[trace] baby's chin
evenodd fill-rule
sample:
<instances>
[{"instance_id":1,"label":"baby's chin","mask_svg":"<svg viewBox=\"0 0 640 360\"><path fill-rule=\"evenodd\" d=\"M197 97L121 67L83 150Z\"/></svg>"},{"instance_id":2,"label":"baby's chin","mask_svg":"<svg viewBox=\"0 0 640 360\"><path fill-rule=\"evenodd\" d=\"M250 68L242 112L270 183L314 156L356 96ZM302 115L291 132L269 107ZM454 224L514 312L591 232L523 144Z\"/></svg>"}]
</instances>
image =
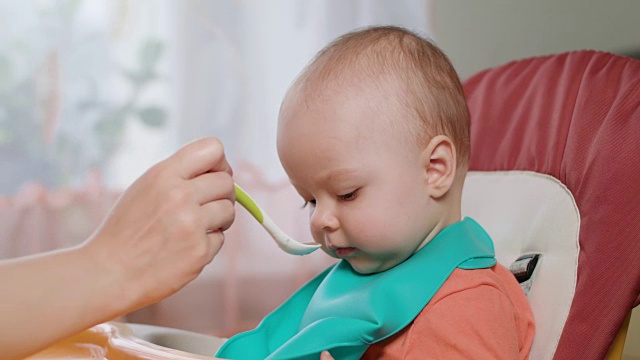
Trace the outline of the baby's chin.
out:
<instances>
[{"instance_id":1,"label":"baby's chin","mask_svg":"<svg viewBox=\"0 0 640 360\"><path fill-rule=\"evenodd\" d=\"M388 261L372 261L363 259L357 256L345 259L343 259L350 264L353 270L358 273L364 275L370 275L386 271L404 262L406 259L399 261L396 259L388 259Z\"/></svg>"},{"instance_id":2,"label":"baby's chin","mask_svg":"<svg viewBox=\"0 0 640 360\"><path fill-rule=\"evenodd\" d=\"M392 265L380 263L376 264L368 263L369 264L364 264L355 258L348 258L350 259L345 259L356 273L363 275L370 275L385 271L396 265L394 264Z\"/></svg>"},{"instance_id":3,"label":"baby's chin","mask_svg":"<svg viewBox=\"0 0 640 360\"><path fill-rule=\"evenodd\" d=\"M406 259L400 261L388 259L387 261L378 260L372 261L364 257L362 253L356 254L349 257L344 257L338 256L335 252L328 249L323 246L322 249L327 255L336 259L346 261L356 273L363 275L370 275L385 271L390 269L401 263Z\"/></svg>"}]
</instances>

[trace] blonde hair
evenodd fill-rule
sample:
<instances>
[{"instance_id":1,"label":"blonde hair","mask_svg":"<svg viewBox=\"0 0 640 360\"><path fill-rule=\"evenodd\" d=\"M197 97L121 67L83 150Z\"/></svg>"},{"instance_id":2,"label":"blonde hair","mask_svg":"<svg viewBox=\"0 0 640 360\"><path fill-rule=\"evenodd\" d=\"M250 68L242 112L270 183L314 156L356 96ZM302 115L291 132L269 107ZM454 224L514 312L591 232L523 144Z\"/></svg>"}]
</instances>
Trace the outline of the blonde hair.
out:
<instances>
[{"instance_id":1,"label":"blonde hair","mask_svg":"<svg viewBox=\"0 0 640 360\"><path fill-rule=\"evenodd\" d=\"M397 99L410 116L419 120L410 124L416 131L417 144L424 145L434 136L442 134L451 138L457 151L458 165L467 165L470 151L469 128L469 113L461 84L456 72L446 55L429 40L403 28L391 26L381 26L362 29L343 35L328 45L317 54L294 83L302 87L304 91L316 91L332 85L340 85L358 76L380 88L387 87L393 82L398 85L399 93Z\"/></svg>"}]
</instances>

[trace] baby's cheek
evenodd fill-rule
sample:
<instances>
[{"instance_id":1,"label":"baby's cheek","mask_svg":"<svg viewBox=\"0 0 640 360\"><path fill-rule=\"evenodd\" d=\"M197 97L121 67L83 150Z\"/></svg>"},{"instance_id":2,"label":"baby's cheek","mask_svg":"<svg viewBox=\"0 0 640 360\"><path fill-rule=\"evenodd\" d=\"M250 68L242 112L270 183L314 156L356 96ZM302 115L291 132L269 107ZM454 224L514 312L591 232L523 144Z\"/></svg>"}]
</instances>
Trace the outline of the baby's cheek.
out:
<instances>
[{"instance_id":1,"label":"baby's cheek","mask_svg":"<svg viewBox=\"0 0 640 360\"><path fill-rule=\"evenodd\" d=\"M353 219L352 224L354 225L350 232L357 232L358 237L365 239L385 238L394 232L394 227L396 226L391 215L379 210L371 209L367 209L359 212L357 217Z\"/></svg>"},{"instance_id":2,"label":"baby's cheek","mask_svg":"<svg viewBox=\"0 0 640 360\"><path fill-rule=\"evenodd\" d=\"M324 234L320 231L314 229L310 224L309 229L314 240L317 243L324 245Z\"/></svg>"}]
</instances>

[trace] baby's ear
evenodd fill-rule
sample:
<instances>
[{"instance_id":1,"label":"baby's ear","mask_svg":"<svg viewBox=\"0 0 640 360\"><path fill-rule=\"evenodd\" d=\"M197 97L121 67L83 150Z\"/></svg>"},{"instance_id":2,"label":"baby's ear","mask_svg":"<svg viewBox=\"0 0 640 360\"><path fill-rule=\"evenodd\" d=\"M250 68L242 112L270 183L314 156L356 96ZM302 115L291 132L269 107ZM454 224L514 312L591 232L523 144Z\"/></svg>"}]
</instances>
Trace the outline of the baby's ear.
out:
<instances>
[{"instance_id":1,"label":"baby's ear","mask_svg":"<svg viewBox=\"0 0 640 360\"><path fill-rule=\"evenodd\" d=\"M451 139L444 135L439 135L432 138L421 154L423 167L425 171L425 183L429 196L436 199L445 195L451 187L455 178L457 167L456 149Z\"/></svg>"}]
</instances>

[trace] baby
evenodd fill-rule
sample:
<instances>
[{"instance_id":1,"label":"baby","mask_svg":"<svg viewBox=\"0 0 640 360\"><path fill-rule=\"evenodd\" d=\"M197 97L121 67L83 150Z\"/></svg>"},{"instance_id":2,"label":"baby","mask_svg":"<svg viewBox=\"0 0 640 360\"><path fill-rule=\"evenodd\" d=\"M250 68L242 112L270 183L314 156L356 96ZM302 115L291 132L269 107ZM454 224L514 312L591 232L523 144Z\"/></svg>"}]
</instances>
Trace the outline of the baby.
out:
<instances>
[{"instance_id":1,"label":"baby","mask_svg":"<svg viewBox=\"0 0 640 360\"><path fill-rule=\"evenodd\" d=\"M435 45L413 33L398 27L375 27L349 33L337 39L318 54L291 86L281 106L277 144L280 160L293 185L310 209L310 226L313 237L327 254L342 260L307 284L279 308L265 318L257 329L232 337L217 356L233 358L299 358L317 359L322 350L329 350L334 358L406 358L527 359L534 335L533 316L525 296L512 274L495 261L491 239L476 221L461 217L461 195L469 158L469 115L461 84L451 63Z\"/></svg>"}]
</instances>

